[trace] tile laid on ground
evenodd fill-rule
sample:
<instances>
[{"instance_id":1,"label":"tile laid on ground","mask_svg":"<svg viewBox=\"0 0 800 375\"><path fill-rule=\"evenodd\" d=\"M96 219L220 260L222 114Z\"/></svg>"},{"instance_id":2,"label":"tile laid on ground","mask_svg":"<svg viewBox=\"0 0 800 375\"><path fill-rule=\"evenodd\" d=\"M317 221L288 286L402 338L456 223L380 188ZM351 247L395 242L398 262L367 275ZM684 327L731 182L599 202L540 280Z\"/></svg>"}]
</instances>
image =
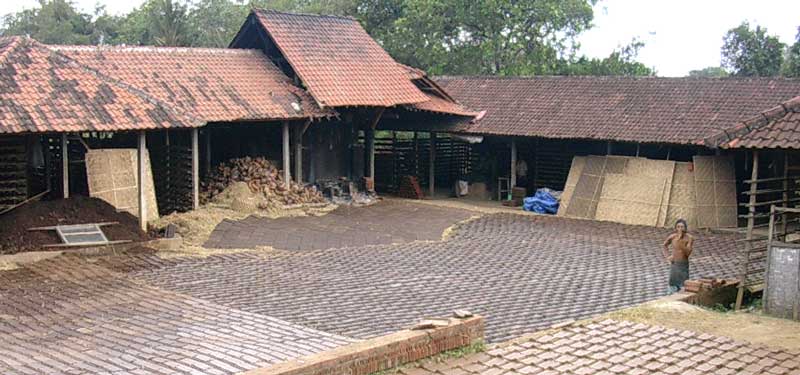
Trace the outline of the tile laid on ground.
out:
<instances>
[{"instance_id":1,"label":"tile laid on ground","mask_svg":"<svg viewBox=\"0 0 800 375\"><path fill-rule=\"evenodd\" d=\"M252 216L240 221L226 220L219 224L212 233L204 246L210 248L230 248L243 249L270 246L278 249L295 250L312 250L410 242L420 240L440 240L445 229L462 220L469 218L473 213L459 209L427 206L408 202L394 201L384 201L368 207L356 207L342 206L327 215L318 217L297 217L274 219Z\"/></svg>"},{"instance_id":2,"label":"tile laid on ground","mask_svg":"<svg viewBox=\"0 0 800 375\"><path fill-rule=\"evenodd\" d=\"M75 256L68 255L55 258L14 270L0 272L0 374L85 374L116 373L168 374L181 373L231 374L330 349L354 340L303 327L281 320L146 286Z\"/></svg>"},{"instance_id":3,"label":"tile laid on ground","mask_svg":"<svg viewBox=\"0 0 800 375\"><path fill-rule=\"evenodd\" d=\"M587 375L600 374L661 375L674 374L691 375L714 374L774 374L789 375L800 374L800 351L795 351L762 347L735 341L728 338L623 321L605 320L598 322L578 323L532 335L495 346L487 351L441 362L425 361L415 366L400 369L398 373L406 375L491 374Z\"/></svg>"},{"instance_id":4,"label":"tile laid on ground","mask_svg":"<svg viewBox=\"0 0 800 375\"><path fill-rule=\"evenodd\" d=\"M368 338L402 329L426 316L449 315L453 309L467 309L487 317L487 337L490 342L499 342L544 328L561 321L584 318L655 299L665 294L669 267L662 257L660 246L669 231L657 228L551 217L505 214L494 214L463 223L443 242L424 242L309 251L252 252L173 262L131 271L129 275L148 284L245 311L272 316L308 327L349 337ZM727 235L698 234L691 272L693 277L730 277L736 274L735 237ZM124 260L120 264L148 263L147 258L136 261Z\"/></svg>"}]
</instances>

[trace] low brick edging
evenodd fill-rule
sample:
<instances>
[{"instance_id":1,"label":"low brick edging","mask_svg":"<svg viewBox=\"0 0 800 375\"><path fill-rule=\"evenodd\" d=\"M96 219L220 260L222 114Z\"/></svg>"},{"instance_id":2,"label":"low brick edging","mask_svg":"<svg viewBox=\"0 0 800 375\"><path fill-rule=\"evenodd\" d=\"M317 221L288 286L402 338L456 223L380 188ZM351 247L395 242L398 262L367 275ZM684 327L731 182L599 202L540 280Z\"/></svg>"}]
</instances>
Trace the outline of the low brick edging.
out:
<instances>
[{"instance_id":1,"label":"low brick edging","mask_svg":"<svg viewBox=\"0 0 800 375\"><path fill-rule=\"evenodd\" d=\"M248 375L332 375L336 374L365 375L392 368L432 356L447 351L471 345L483 341L485 328L484 318L480 316L474 316L464 319L450 318L447 326L419 330L409 329L355 343L327 351L263 368L252 370L244 374Z\"/></svg>"}]
</instances>

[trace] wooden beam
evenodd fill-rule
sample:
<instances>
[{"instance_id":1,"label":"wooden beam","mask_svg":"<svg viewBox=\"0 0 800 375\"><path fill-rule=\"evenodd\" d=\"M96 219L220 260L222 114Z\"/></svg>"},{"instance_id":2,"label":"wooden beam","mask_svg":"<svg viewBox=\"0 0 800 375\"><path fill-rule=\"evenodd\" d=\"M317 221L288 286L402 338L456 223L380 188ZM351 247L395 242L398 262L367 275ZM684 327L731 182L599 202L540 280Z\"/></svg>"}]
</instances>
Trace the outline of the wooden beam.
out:
<instances>
[{"instance_id":1,"label":"wooden beam","mask_svg":"<svg viewBox=\"0 0 800 375\"><path fill-rule=\"evenodd\" d=\"M510 147L511 147L510 179L510 189L512 189L516 186L517 174L516 176L517 153L517 149L515 140L512 136L511 143Z\"/></svg>"},{"instance_id":2,"label":"wooden beam","mask_svg":"<svg viewBox=\"0 0 800 375\"><path fill-rule=\"evenodd\" d=\"M284 121L282 124L282 147L283 155L282 159L283 165L284 180L286 187L290 187L291 178L290 167L290 144L289 125L289 121Z\"/></svg>"},{"instance_id":3,"label":"wooden beam","mask_svg":"<svg viewBox=\"0 0 800 375\"><path fill-rule=\"evenodd\" d=\"M61 133L62 166L63 198L65 199L69 198L69 171L68 148L67 133Z\"/></svg>"},{"instance_id":4,"label":"wooden beam","mask_svg":"<svg viewBox=\"0 0 800 375\"><path fill-rule=\"evenodd\" d=\"M435 189L435 165L436 143L436 132L430 132L430 144L429 151L430 155L429 159L429 194L432 199L434 197Z\"/></svg>"},{"instance_id":5,"label":"wooden beam","mask_svg":"<svg viewBox=\"0 0 800 375\"><path fill-rule=\"evenodd\" d=\"M750 252L752 248L752 242L755 219L755 206L757 199L758 181L758 171L759 153L757 149L753 151L751 180L753 181L750 185L750 196L749 201L746 237L745 248L745 262L742 268L742 272L740 277L740 281L734 308L736 310L740 309L743 301L745 285L750 259Z\"/></svg>"},{"instance_id":6,"label":"wooden beam","mask_svg":"<svg viewBox=\"0 0 800 375\"><path fill-rule=\"evenodd\" d=\"M147 231L147 205L144 185L145 187L146 166L145 162L146 140L145 131L140 131L138 139L137 155L138 163L138 174L137 185L139 209L138 212L140 226L143 231Z\"/></svg>"},{"instance_id":7,"label":"wooden beam","mask_svg":"<svg viewBox=\"0 0 800 375\"><path fill-rule=\"evenodd\" d=\"M369 173L368 177L369 177L374 179L375 173L375 144L374 140L375 136L375 130L379 121L385 110L385 108L380 108L372 120L366 134L367 149L368 155Z\"/></svg>"},{"instance_id":8,"label":"wooden beam","mask_svg":"<svg viewBox=\"0 0 800 375\"><path fill-rule=\"evenodd\" d=\"M206 176L210 174L212 166L211 157L211 142L212 132L210 128L206 125L205 132L205 147L206 151L205 158L205 172Z\"/></svg>"},{"instance_id":9,"label":"wooden beam","mask_svg":"<svg viewBox=\"0 0 800 375\"><path fill-rule=\"evenodd\" d=\"M196 127L191 130L191 138L192 160L192 203L193 209L199 209L199 135L199 131Z\"/></svg>"}]
</instances>

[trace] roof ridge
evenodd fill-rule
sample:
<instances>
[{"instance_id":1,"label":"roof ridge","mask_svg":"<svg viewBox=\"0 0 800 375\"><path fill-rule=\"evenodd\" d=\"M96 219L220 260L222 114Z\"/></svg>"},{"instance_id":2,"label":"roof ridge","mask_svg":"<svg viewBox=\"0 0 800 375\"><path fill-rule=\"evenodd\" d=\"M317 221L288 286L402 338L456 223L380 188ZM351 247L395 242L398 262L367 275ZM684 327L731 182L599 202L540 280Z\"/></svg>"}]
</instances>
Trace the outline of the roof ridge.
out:
<instances>
[{"instance_id":1,"label":"roof ridge","mask_svg":"<svg viewBox=\"0 0 800 375\"><path fill-rule=\"evenodd\" d=\"M5 61L10 52L15 50L19 45L26 37L22 36L9 36L0 38L4 40L10 40L4 49L4 50L0 55L0 63L5 63Z\"/></svg>"},{"instance_id":2,"label":"roof ridge","mask_svg":"<svg viewBox=\"0 0 800 375\"><path fill-rule=\"evenodd\" d=\"M718 133L705 138L704 143L709 147L718 147L725 143L727 143L770 124L775 120L783 117L787 114L793 112L800 112L800 96L797 96L747 119L741 121L729 128L720 130Z\"/></svg>"},{"instance_id":3,"label":"roof ridge","mask_svg":"<svg viewBox=\"0 0 800 375\"><path fill-rule=\"evenodd\" d=\"M267 13L280 14L294 16L314 17L319 18L334 18L359 22L356 18L349 16L336 15L328 14L319 14L299 12L291 12L278 10L274 9L253 7L252 10L256 12L263 13Z\"/></svg>"},{"instance_id":4,"label":"roof ridge","mask_svg":"<svg viewBox=\"0 0 800 375\"><path fill-rule=\"evenodd\" d=\"M593 80L661 80L684 81L727 81L731 82L764 81L776 81L774 80L800 82L800 77L780 77L776 76L764 77L693 77L686 76L682 77L648 76L603 75L602 76L592 75L541 75L519 76L503 76L481 75L443 75L433 77L434 79L449 80L473 80L478 79L503 81L508 80L533 81L539 79L560 79Z\"/></svg>"},{"instance_id":5,"label":"roof ridge","mask_svg":"<svg viewBox=\"0 0 800 375\"><path fill-rule=\"evenodd\" d=\"M130 92L141 99L151 103L173 114L190 121L189 125L192 127L203 125L202 121L189 114L174 108L168 103L162 101L142 90L120 80L106 75L101 72L78 61L45 44L39 42L31 38L26 38L32 48L38 48L52 55L54 55L77 68L82 70L97 77L101 80L108 82L122 89Z\"/></svg>"},{"instance_id":6,"label":"roof ridge","mask_svg":"<svg viewBox=\"0 0 800 375\"><path fill-rule=\"evenodd\" d=\"M147 52L170 53L189 53L193 52L246 55L256 55L262 52L256 49L200 47L184 47L162 46L138 46L114 45L46 45L50 48L59 51L100 51L129 52Z\"/></svg>"}]
</instances>

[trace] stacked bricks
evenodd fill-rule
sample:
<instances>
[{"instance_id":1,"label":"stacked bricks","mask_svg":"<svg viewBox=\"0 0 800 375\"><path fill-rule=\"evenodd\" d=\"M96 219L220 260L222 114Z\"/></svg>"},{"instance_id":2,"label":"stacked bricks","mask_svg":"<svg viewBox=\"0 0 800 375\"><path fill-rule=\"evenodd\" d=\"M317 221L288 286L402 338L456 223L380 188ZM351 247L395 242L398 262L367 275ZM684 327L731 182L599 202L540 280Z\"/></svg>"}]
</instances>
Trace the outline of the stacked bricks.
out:
<instances>
[{"instance_id":1,"label":"stacked bricks","mask_svg":"<svg viewBox=\"0 0 800 375\"><path fill-rule=\"evenodd\" d=\"M479 353L443 362L424 362L415 367L400 369L400 375L433 375L454 374L467 375L490 374L527 374L570 375L628 374L633 375L664 374L699 375L726 374L800 374L800 350L792 350L757 346L717 336L623 321L606 320L599 322L577 323L527 336L497 346L484 353Z\"/></svg>"},{"instance_id":2,"label":"stacked bricks","mask_svg":"<svg viewBox=\"0 0 800 375\"><path fill-rule=\"evenodd\" d=\"M399 197L414 199L423 199L424 195L422 192L418 179L414 176L403 176L397 193Z\"/></svg>"},{"instance_id":3,"label":"stacked bricks","mask_svg":"<svg viewBox=\"0 0 800 375\"><path fill-rule=\"evenodd\" d=\"M472 345L483 341L485 325L482 317L474 316L463 319L451 318L448 325L424 330L406 330L337 348L324 352L260 369L249 371L245 375L334 375L339 374L366 375L393 368L447 351Z\"/></svg>"}]
</instances>

